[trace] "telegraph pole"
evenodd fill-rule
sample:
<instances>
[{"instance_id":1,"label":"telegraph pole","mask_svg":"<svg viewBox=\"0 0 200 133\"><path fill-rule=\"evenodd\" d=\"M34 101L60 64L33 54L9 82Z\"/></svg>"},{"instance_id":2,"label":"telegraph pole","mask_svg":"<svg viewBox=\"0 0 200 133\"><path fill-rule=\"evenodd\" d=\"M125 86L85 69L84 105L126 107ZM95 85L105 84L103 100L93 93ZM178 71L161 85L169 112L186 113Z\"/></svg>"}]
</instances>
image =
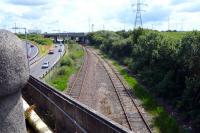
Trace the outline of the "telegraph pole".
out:
<instances>
[{"instance_id":1,"label":"telegraph pole","mask_svg":"<svg viewBox=\"0 0 200 133\"><path fill-rule=\"evenodd\" d=\"M142 10L142 6L147 5L143 3L142 4L140 0L137 0L137 3L132 5L134 8L136 5L136 14L135 18L134 29L140 27L142 28L143 27L142 16L141 12L145 10Z\"/></svg>"},{"instance_id":2,"label":"telegraph pole","mask_svg":"<svg viewBox=\"0 0 200 133\"><path fill-rule=\"evenodd\" d=\"M24 30L25 34L25 38L26 50L28 62L29 70L30 73L30 69L29 56L29 50L27 36L27 28L19 27L13 27L12 29L16 30L15 31L19 29L20 29Z\"/></svg>"},{"instance_id":3,"label":"telegraph pole","mask_svg":"<svg viewBox=\"0 0 200 133\"><path fill-rule=\"evenodd\" d=\"M170 17L168 17L168 32L170 29Z\"/></svg>"},{"instance_id":4,"label":"telegraph pole","mask_svg":"<svg viewBox=\"0 0 200 133\"><path fill-rule=\"evenodd\" d=\"M105 30L105 26L104 23L102 29L103 27L103 32Z\"/></svg>"},{"instance_id":5,"label":"telegraph pole","mask_svg":"<svg viewBox=\"0 0 200 133\"><path fill-rule=\"evenodd\" d=\"M15 21L14 31L15 29L15 33L16 35L16 31L17 25L16 27L16 23Z\"/></svg>"},{"instance_id":6,"label":"telegraph pole","mask_svg":"<svg viewBox=\"0 0 200 133\"><path fill-rule=\"evenodd\" d=\"M184 28L183 19L181 19L181 31L185 31L182 29Z\"/></svg>"},{"instance_id":7,"label":"telegraph pole","mask_svg":"<svg viewBox=\"0 0 200 133\"><path fill-rule=\"evenodd\" d=\"M91 32L91 19L89 17L88 20L89 32Z\"/></svg>"},{"instance_id":8,"label":"telegraph pole","mask_svg":"<svg viewBox=\"0 0 200 133\"><path fill-rule=\"evenodd\" d=\"M124 28L123 28L125 32L126 30L126 16L124 19Z\"/></svg>"},{"instance_id":9,"label":"telegraph pole","mask_svg":"<svg viewBox=\"0 0 200 133\"><path fill-rule=\"evenodd\" d=\"M94 32L94 24L92 24L92 32Z\"/></svg>"}]
</instances>

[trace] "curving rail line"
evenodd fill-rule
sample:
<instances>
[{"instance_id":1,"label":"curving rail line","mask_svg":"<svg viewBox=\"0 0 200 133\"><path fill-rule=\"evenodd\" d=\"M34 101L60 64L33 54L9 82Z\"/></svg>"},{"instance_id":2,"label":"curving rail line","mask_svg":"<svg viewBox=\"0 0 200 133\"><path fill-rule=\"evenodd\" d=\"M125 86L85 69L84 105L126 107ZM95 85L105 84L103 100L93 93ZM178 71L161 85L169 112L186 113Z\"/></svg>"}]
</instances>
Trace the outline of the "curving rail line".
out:
<instances>
[{"instance_id":1,"label":"curving rail line","mask_svg":"<svg viewBox=\"0 0 200 133\"><path fill-rule=\"evenodd\" d=\"M109 63L101 58L94 52L92 51L93 54L97 57L104 67L109 76L110 80L111 80L118 98L122 107L122 109L124 112L125 117L127 122L128 127L133 131L137 132L142 130L142 132L147 132L152 133L151 129L150 128L143 115L137 106L137 105L132 97L131 93L130 92L125 85L119 75Z\"/></svg>"},{"instance_id":2,"label":"curving rail line","mask_svg":"<svg viewBox=\"0 0 200 133\"><path fill-rule=\"evenodd\" d=\"M151 129L148 124L143 115L139 109L135 101L132 96L132 95L128 89L127 88L123 81L120 77L116 70L110 65L111 64L106 61L108 65L109 65L112 70L116 75L122 84L126 91L131 100L135 107L136 107L137 111L138 112L146 127L149 132L152 133Z\"/></svg>"}]
</instances>

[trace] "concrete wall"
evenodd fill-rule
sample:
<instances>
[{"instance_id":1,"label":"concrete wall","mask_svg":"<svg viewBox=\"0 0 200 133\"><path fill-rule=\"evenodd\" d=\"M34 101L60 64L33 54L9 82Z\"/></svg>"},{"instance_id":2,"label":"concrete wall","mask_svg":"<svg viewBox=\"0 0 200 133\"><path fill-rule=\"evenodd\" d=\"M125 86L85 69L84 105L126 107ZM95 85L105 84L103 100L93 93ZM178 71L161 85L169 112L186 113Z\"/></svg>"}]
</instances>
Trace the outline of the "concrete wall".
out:
<instances>
[{"instance_id":1,"label":"concrete wall","mask_svg":"<svg viewBox=\"0 0 200 133\"><path fill-rule=\"evenodd\" d=\"M40 112L40 115L46 120L48 125L50 125L52 129L53 128L55 132L60 133L64 133L69 132L73 133L75 132L106 133L120 132L121 133L126 132L130 132L129 130L110 120L99 114L98 113L75 100L56 91L52 88L45 84L40 81L37 80L32 77L30 79L28 84L23 91L23 95L26 100L30 103L32 104L36 104L38 112ZM43 115L46 114L48 115Z\"/></svg>"}]
</instances>

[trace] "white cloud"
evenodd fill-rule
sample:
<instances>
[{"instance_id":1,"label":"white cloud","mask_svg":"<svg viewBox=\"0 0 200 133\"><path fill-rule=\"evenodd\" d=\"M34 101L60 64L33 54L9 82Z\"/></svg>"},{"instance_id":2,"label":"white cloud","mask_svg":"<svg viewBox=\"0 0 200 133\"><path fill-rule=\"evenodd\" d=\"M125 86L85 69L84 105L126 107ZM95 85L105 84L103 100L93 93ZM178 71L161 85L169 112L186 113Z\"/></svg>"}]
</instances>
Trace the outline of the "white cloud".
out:
<instances>
[{"instance_id":1,"label":"white cloud","mask_svg":"<svg viewBox=\"0 0 200 133\"><path fill-rule=\"evenodd\" d=\"M45 32L45 31L52 32L52 30L59 29L62 31L71 31L80 32L82 31L87 32L89 29L89 17L90 19L90 23L94 25L94 30L99 30L104 28L111 30L120 30L124 28L125 25L127 29L132 29L134 26L135 13L133 13L133 9L131 6L131 4L136 2L136 0L74 0L2 0L0 3L0 27L5 27L9 28L13 26L16 21L19 26L23 26L29 28L38 28ZM200 20L200 11L198 8L199 3L198 0L193 0L192 2L187 0L182 1L174 0L144 0L149 5L143 8L146 10L142 14L144 22L144 27L152 28L162 30L168 30L168 18L170 18L170 28L181 30L180 25L184 25L185 30L199 29L198 23ZM184 22L184 24L180 23Z\"/></svg>"}]
</instances>

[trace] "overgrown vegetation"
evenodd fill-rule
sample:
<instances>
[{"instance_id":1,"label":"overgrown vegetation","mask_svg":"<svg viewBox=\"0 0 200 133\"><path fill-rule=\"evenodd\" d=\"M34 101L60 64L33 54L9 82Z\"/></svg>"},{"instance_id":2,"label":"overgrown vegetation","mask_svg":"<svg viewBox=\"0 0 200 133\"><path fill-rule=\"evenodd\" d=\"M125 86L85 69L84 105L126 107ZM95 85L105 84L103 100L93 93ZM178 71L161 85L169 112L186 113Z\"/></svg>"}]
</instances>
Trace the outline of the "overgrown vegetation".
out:
<instances>
[{"instance_id":1,"label":"overgrown vegetation","mask_svg":"<svg viewBox=\"0 0 200 133\"><path fill-rule=\"evenodd\" d=\"M153 127L153 132L170 133L178 133L179 131L179 127L177 123L174 118L169 115L162 106L161 107L146 89L137 81L137 79L132 76L130 76L126 70L126 69L121 66L115 61L113 61L113 64L124 78L124 79L128 84L134 91L134 93L142 102L142 104L146 111L153 115L154 119L153 123L154 129Z\"/></svg>"},{"instance_id":2,"label":"overgrown vegetation","mask_svg":"<svg viewBox=\"0 0 200 133\"><path fill-rule=\"evenodd\" d=\"M184 122L191 124L194 130L199 131L200 129L200 33L196 31L185 33L174 32L172 33L167 33L142 29L135 29L137 30L127 32L125 31L114 32L108 31L101 31L95 32L88 34L89 41L93 46L97 47L104 53L113 59L126 66L130 69L129 70L136 74L142 79L142 83L147 87L152 94L162 99L166 103L170 105L181 114ZM146 91L145 93L141 87L137 87L138 83L133 79L132 80L128 78L127 80L134 91L138 97L142 100L145 107L148 107L150 112L154 111L159 115L166 115L166 117L160 117L161 119L157 122L156 118L154 123L161 132L171 133L172 132L178 132L179 129L174 119L167 115L161 107L153 104L154 102L150 103L145 101L152 98L147 98L150 96ZM125 73L125 80L127 75Z\"/></svg>"},{"instance_id":3,"label":"overgrown vegetation","mask_svg":"<svg viewBox=\"0 0 200 133\"><path fill-rule=\"evenodd\" d=\"M44 55L48 53L48 51L52 46L53 42L52 40L48 38L44 38L42 35L34 34L28 34L27 37L28 40L30 41L39 48L39 53L40 55ZM25 35L23 34L17 34L17 35L19 38L24 40L25 39Z\"/></svg>"},{"instance_id":4,"label":"overgrown vegetation","mask_svg":"<svg viewBox=\"0 0 200 133\"><path fill-rule=\"evenodd\" d=\"M45 81L57 89L61 91L63 91L67 89L68 87L68 81L71 75L75 73L79 68L82 62L82 57L84 56L84 52L80 45L76 44L69 44L68 49L69 47L69 53L66 53L62 58L57 67L52 71L45 77Z\"/></svg>"},{"instance_id":5,"label":"overgrown vegetation","mask_svg":"<svg viewBox=\"0 0 200 133\"><path fill-rule=\"evenodd\" d=\"M41 45L50 45L54 42L52 40L48 38L44 38L42 35L34 34L28 34L27 37L28 40L35 42ZM18 34L18 37L22 39L25 39L25 35L23 34Z\"/></svg>"}]
</instances>

